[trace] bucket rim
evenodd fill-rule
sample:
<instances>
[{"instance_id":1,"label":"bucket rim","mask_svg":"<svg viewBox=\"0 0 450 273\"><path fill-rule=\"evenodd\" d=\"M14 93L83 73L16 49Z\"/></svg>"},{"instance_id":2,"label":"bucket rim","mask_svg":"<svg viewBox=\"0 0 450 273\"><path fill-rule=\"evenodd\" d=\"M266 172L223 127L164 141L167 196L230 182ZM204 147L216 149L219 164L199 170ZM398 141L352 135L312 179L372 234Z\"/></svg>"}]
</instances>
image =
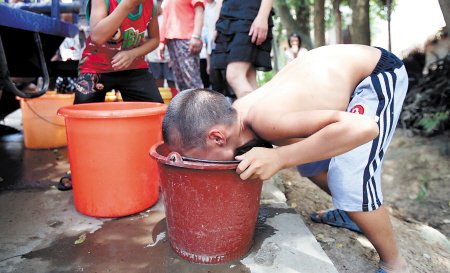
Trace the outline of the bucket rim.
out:
<instances>
[{"instance_id":1,"label":"bucket rim","mask_svg":"<svg viewBox=\"0 0 450 273\"><path fill-rule=\"evenodd\" d=\"M116 118L139 117L153 115L164 114L167 109L167 105L161 103L153 102L99 102L97 103L92 103L78 104L62 107L58 109L57 114L65 117L72 118L86 118L93 119L97 118L101 119L108 118ZM102 109L103 107L114 106L118 106L120 105L125 105L132 106L134 105L138 108L122 109ZM98 110L94 108L100 106Z\"/></svg>"},{"instance_id":2,"label":"bucket rim","mask_svg":"<svg viewBox=\"0 0 450 273\"><path fill-rule=\"evenodd\" d=\"M73 100L76 94L72 93L65 94L61 93L54 93L56 94L50 93L45 93L45 94L39 97L33 98L23 98L16 96L16 100L21 101L26 101L30 102L34 101L51 100Z\"/></svg>"},{"instance_id":3,"label":"bucket rim","mask_svg":"<svg viewBox=\"0 0 450 273\"><path fill-rule=\"evenodd\" d=\"M176 167L189 169L210 170L235 170L239 164L234 161L223 161L223 163L219 163L216 160L215 163L211 163L198 161L194 161L184 160L178 153L174 152L170 153L168 156L164 156L157 152L157 149L162 146L166 144L162 141L155 144L151 147L149 152L150 156L154 159L159 163L164 165ZM168 158L172 154L176 154L177 160L173 161Z\"/></svg>"}]
</instances>

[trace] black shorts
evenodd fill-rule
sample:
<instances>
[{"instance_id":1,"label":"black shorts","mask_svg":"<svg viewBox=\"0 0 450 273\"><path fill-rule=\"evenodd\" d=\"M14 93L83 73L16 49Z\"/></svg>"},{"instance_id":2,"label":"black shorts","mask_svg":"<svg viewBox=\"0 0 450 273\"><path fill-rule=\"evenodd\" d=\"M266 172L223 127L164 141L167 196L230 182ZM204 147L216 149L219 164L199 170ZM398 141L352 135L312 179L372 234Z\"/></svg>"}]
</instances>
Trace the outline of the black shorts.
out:
<instances>
[{"instance_id":1,"label":"black shorts","mask_svg":"<svg viewBox=\"0 0 450 273\"><path fill-rule=\"evenodd\" d=\"M272 68L270 56L273 36L272 35L272 24L269 22L269 28L266 40L259 46L251 42L251 36L248 35L252 22L251 20L247 20L225 19L221 18L216 25L217 29L217 36L215 42L216 45L211 57L212 61L212 68L217 69L226 69L227 65L232 62L250 62L257 70L264 71L270 71Z\"/></svg>"},{"instance_id":2,"label":"black shorts","mask_svg":"<svg viewBox=\"0 0 450 273\"><path fill-rule=\"evenodd\" d=\"M124 101L139 101L158 102L163 103L163 100L153 78L152 74L145 68L139 69L127 70L115 72L98 74L90 73L80 74L77 80L75 98L75 104L94 102L103 102L105 98L105 94L113 89L120 91Z\"/></svg>"}]
</instances>

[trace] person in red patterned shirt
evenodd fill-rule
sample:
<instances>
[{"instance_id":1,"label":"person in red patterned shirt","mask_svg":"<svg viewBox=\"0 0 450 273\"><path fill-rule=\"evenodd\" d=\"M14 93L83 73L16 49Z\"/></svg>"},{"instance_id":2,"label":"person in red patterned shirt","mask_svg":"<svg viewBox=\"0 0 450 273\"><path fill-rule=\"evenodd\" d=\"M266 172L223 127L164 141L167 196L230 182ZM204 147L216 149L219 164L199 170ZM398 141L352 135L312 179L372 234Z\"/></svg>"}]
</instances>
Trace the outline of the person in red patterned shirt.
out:
<instances>
[{"instance_id":1,"label":"person in red patterned shirt","mask_svg":"<svg viewBox=\"0 0 450 273\"><path fill-rule=\"evenodd\" d=\"M146 54L159 46L159 30L156 13L156 6L153 0L92 0L86 13L90 23L90 34L86 41L86 47L83 51L79 66L80 73L76 87L75 103L99 102L104 101L105 93L113 89L120 90L124 101L142 101L163 102L158 89L152 76L148 71L148 65L144 58ZM149 38L144 38L147 30Z\"/></svg>"}]
</instances>

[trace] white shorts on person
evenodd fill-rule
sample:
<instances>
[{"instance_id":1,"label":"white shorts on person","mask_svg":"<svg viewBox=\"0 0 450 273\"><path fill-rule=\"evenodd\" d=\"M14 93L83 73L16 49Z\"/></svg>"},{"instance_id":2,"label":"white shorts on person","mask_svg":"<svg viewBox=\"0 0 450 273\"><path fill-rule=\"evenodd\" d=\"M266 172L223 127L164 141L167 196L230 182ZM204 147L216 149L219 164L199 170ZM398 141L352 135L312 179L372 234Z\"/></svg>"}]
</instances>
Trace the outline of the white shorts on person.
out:
<instances>
[{"instance_id":1,"label":"white shorts on person","mask_svg":"<svg viewBox=\"0 0 450 273\"><path fill-rule=\"evenodd\" d=\"M382 54L379 61L372 74L363 80L355 89L348 106L347 111L368 116L376 120L379 128L379 134L377 138L348 152L330 159L296 166L302 176L310 177L328 169L328 185L332 195L334 206L339 209L346 211L372 211L380 207L383 201L381 189L381 168L385 154L394 133L400 114L408 86L408 78L406 70L402 62L392 53L380 48Z\"/></svg>"}]
</instances>

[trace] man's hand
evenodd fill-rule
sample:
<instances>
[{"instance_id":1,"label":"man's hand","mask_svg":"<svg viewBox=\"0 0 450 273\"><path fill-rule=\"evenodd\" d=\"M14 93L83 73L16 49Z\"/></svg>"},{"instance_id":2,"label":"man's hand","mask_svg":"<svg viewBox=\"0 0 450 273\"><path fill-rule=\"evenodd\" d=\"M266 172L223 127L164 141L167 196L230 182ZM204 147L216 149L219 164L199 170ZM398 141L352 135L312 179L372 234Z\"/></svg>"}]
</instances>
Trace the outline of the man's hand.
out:
<instances>
[{"instance_id":1,"label":"man's hand","mask_svg":"<svg viewBox=\"0 0 450 273\"><path fill-rule=\"evenodd\" d=\"M252 38L251 39L252 43L255 43L256 45L260 45L266 40L268 31L268 19L260 16L257 16L253 22L250 29L249 34Z\"/></svg>"},{"instance_id":2,"label":"man's hand","mask_svg":"<svg viewBox=\"0 0 450 273\"><path fill-rule=\"evenodd\" d=\"M129 67L134 60L135 59L135 55L130 51L120 51L113 57L111 62L112 66L113 69L117 71L122 70L123 70Z\"/></svg>"},{"instance_id":3,"label":"man's hand","mask_svg":"<svg viewBox=\"0 0 450 273\"><path fill-rule=\"evenodd\" d=\"M282 163L278 153L277 149L271 149L258 147L254 147L248 152L240 156L236 156L236 160L242 160L239 164L236 171L240 176L240 178L244 180L249 179L256 179L267 180L275 174L282 169Z\"/></svg>"}]
</instances>

